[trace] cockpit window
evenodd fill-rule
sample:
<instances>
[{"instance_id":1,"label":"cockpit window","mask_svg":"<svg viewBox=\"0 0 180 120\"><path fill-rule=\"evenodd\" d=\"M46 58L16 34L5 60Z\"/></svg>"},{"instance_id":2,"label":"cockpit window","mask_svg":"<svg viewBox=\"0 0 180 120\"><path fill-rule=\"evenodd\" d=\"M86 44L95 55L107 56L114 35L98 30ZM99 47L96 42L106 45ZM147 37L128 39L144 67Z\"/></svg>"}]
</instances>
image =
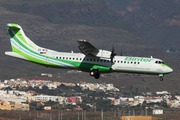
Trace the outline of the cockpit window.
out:
<instances>
[{"instance_id":1,"label":"cockpit window","mask_svg":"<svg viewBox=\"0 0 180 120\"><path fill-rule=\"evenodd\" d=\"M166 64L162 61L155 61L156 64Z\"/></svg>"}]
</instances>

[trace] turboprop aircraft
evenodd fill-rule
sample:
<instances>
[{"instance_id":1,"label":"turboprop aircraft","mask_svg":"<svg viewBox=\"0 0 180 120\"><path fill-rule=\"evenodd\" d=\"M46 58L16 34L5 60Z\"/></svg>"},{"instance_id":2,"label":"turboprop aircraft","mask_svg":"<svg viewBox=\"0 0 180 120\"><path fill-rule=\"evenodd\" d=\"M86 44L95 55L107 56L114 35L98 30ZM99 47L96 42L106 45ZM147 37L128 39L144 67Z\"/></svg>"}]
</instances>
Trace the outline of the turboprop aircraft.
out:
<instances>
[{"instance_id":1,"label":"turboprop aircraft","mask_svg":"<svg viewBox=\"0 0 180 120\"><path fill-rule=\"evenodd\" d=\"M98 49L88 42L89 41L83 40L79 40L77 41L79 45L78 47L82 53L64 52L60 52L45 48L38 46L27 37L24 32L20 25L12 23L8 23L7 25L8 31L11 37L10 40L12 51L8 52L5 52L6 55L17 58L21 59L49 67L58 68L77 69L85 72L89 72L90 75L97 79L100 78L100 74L103 73L120 72L125 73L146 74L157 75L159 76L161 81L163 80L163 76L166 74L170 73L174 70L170 67L166 64L160 59L155 58L151 57L150 58L144 57L121 56L116 55L114 51L114 47L113 46L112 51L110 51Z\"/></svg>"}]
</instances>

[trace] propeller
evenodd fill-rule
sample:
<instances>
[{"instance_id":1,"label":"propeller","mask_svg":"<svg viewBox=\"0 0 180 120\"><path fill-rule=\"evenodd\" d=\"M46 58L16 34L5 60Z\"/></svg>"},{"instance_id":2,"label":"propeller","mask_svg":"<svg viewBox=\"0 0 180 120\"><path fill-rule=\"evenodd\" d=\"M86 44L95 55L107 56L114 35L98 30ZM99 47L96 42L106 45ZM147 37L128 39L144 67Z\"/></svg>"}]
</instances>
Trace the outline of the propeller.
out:
<instances>
[{"instance_id":1,"label":"propeller","mask_svg":"<svg viewBox=\"0 0 180 120\"><path fill-rule=\"evenodd\" d=\"M115 52L114 54L114 45L113 45L110 57L112 63L113 61L113 59L116 54Z\"/></svg>"}]
</instances>

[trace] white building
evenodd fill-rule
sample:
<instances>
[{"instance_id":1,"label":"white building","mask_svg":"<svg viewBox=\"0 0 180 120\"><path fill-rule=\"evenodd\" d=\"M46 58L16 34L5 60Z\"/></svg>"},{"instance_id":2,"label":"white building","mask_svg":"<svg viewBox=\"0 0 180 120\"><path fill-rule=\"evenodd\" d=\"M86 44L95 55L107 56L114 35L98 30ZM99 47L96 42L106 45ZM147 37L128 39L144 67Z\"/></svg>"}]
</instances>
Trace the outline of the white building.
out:
<instances>
[{"instance_id":1,"label":"white building","mask_svg":"<svg viewBox=\"0 0 180 120\"><path fill-rule=\"evenodd\" d=\"M153 114L157 115L162 114L163 114L163 110L161 109L154 109L153 112Z\"/></svg>"},{"instance_id":2,"label":"white building","mask_svg":"<svg viewBox=\"0 0 180 120\"><path fill-rule=\"evenodd\" d=\"M51 101L49 100L56 102L58 101L58 96L54 96L44 95L36 95L38 96L34 96L34 101Z\"/></svg>"}]
</instances>

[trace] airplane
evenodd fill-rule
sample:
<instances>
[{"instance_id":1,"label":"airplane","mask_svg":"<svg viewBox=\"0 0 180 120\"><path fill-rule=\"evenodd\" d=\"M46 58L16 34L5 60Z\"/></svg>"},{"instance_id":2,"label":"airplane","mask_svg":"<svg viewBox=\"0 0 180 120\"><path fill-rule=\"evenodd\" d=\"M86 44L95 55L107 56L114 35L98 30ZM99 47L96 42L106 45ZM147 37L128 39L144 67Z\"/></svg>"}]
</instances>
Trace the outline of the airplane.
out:
<instances>
[{"instance_id":1,"label":"airplane","mask_svg":"<svg viewBox=\"0 0 180 120\"><path fill-rule=\"evenodd\" d=\"M100 74L105 73L110 73L115 72L126 73L143 74L158 75L161 81L163 81L163 76L172 72L174 70L173 69L163 62L163 60L151 57L150 58L146 57L139 57L116 55L114 51L114 47L113 46L111 51L110 51L99 49L98 49L91 44L86 40L79 40L76 42L80 45L78 47L81 52L82 53L64 52L60 52L42 47L41 47L37 45L26 36L21 26L17 24L13 23L9 23L6 25L10 36L10 41L12 49L12 51L6 52L5 51L5 55L21 59L28 61L48 67L70 69L77 69L85 72L89 72L90 76L92 76L96 79L100 79Z\"/></svg>"}]
</instances>

